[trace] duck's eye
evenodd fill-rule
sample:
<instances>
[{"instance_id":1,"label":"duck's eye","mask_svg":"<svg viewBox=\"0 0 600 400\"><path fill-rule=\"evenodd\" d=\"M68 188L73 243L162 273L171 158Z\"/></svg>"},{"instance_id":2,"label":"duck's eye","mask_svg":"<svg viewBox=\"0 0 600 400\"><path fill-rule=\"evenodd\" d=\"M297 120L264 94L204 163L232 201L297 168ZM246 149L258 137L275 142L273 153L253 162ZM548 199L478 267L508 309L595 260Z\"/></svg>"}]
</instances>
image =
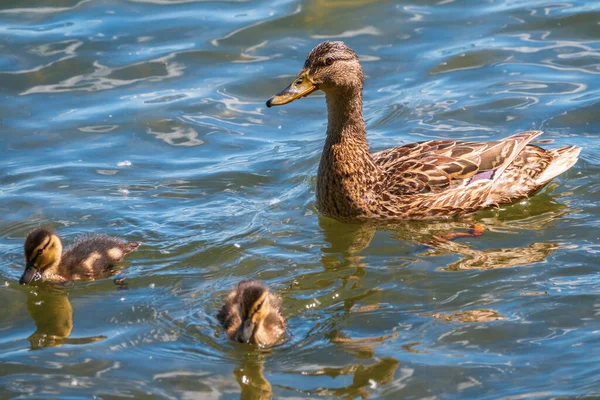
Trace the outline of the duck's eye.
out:
<instances>
[{"instance_id":1,"label":"duck's eye","mask_svg":"<svg viewBox=\"0 0 600 400\"><path fill-rule=\"evenodd\" d=\"M39 249L37 253L38 256L42 254L43 250L41 249Z\"/></svg>"},{"instance_id":2,"label":"duck's eye","mask_svg":"<svg viewBox=\"0 0 600 400\"><path fill-rule=\"evenodd\" d=\"M327 59L326 57L325 63L326 61L326 65L332 65L334 61L334 59L330 57L328 57Z\"/></svg>"}]
</instances>

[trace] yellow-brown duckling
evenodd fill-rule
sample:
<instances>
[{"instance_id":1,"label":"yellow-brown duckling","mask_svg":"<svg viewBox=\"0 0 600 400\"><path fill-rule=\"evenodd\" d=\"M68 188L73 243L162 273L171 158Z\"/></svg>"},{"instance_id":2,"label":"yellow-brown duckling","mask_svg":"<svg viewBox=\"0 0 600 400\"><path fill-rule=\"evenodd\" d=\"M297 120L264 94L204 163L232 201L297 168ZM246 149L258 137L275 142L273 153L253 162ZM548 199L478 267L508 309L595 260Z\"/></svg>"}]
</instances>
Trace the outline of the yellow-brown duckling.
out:
<instances>
[{"instance_id":1,"label":"yellow-brown duckling","mask_svg":"<svg viewBox=\"0 0 600 400\"><path fill-rule=\"evenodd\" d=\"M24 252L26 264L25 270L19 282L21 284L28 284L35 280L41 279L46 281L63 282L81 280L92 280L109 272L112 267L123 259L125 255L139 248L140 242L126 242L119 239L103 235L91 236L81 240L63 253L61 239L54 231L44 228L37 228L29 234L24 245Z\"/></svg>"},{"instance_id":2,"label":"yellow-brown duckling","mask_svg":"<svg viewBox=\"0 0 600 400\"><path fill-rule=\"evenodd\" d=\"M533 144L540 131L527 131L502 139L488 142L445 140L432 140L408 144L375 153L370 153L362 108L363 72L356 53L342 42L323 42L310 52L302 69L290 85L267 101L267 107L283 105L310 94L319 89L325 92L328 112L328 121L325 143L319 167L316 188L317 204L321 213L341 221L383 221L409 219L451 218L527 198L540 190L554 178L570 168L577 162L581 148L573 145L554 149L545 149Z\"/></svg>"},{"instance_id":3,"label":"yellow-brown duckling","mask_svg":"<svg viewBox=\"0 0 600 400\"><path fill-rule=\"evenodd\" d=\"M244 280L237 285L235 289L231 291L225 299L225 303L217 316L225 330L229 339L244 343L250 343L265 346L276 344L283 336L286 324L280 309L280 299L269 291L265 285L255 280Z\"/></svg>"}]
</instances>

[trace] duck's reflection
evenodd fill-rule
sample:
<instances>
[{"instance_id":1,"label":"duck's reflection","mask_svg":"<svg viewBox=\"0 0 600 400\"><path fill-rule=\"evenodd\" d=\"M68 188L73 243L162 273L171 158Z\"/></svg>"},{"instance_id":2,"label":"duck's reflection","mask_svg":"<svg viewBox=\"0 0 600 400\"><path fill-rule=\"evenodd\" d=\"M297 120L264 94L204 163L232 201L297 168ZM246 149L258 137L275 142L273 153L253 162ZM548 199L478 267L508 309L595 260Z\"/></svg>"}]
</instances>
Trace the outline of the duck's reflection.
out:
<instances>
[{"instance_id":1,"label":"duck's reflection","mask_svg":"<svg viewBox=\"0 0 600 400\"><path fill-rule=\"evenodd\" d=\"M272 387L268 380L264 377L264 356L260 354L248 354L243 359L240 366L233 371L241 390L240 399L245 400L253 400L272 399Z\"/></svg>"},{"instance_id":2,"label":"duck's reflection","mask_svg":"<svg viewBox=\"0 0 600 400\"><path fill-rule=\"evenodd\" d=\"M426 250L414 256L424 257L451 254L459 255L461 259L441 268L448 271L456 271L470 269L486 269L516 267L545 260L555 250L561 246L555 242L536 242L517 247L500 247L477 249L456 239L463 237L485 236L480 241L488 244L485 232L492 232L508 234L538 231L550 226L557 219L566 214L566 206L559 203L548 201L551 196L538 196L536 207L526 213L516 207L508 210L500 217L497 213L491 212L480 214L474 218L457 221L408 221L391 224L346 224L324 217L320 217L319 224L323 231L324 239L331 245L322 249L322 262L325 267L338 264L359 267L366 266L362 252L369 247L377 231L388 231L394 239L424 246ZM343 261L337 260L336 255L343 255Z\"/></svg>"},{"instance_id":3,"label":"duck's reflection","mask_svg":"<svg viewBox=\"0 0 600 400\"><path fill-rule=\"evenodd\" d=\"M66 294L59 289L51 289L44 288L29 293L27 303L28 311L38 329L28 338L30 342L32 350L48 347L57 347L66 344L87 344L107 338L104 336L98 336L79 338L69 338L73 328L73 310L70 302Z\"/></svg>"},{"instance_id":4,"label":"duck's reflection","mask_svg":"<svg viewBox=\"0 0 600 400\"><path fill-rule=\"evenodd\" d=\"M550 242L537 242L524 247L508 248L500 248L480 250L473 249L466 245L457 243L444 243L442 247L462 256L458 261L452 263L440 269L448 271L456 271L474 269L483 269L506 268L521 266L543 261L552 254L555 249L559 248L559 244Z\"/></svg>"}]
</instances>

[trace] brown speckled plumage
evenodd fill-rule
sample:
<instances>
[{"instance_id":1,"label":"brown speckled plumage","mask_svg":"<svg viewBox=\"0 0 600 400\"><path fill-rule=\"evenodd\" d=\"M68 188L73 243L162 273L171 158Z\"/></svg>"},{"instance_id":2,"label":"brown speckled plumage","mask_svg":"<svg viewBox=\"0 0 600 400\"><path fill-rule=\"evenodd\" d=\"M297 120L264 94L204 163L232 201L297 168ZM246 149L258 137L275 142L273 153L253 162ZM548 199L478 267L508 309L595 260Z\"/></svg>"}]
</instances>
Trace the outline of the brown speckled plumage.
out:
<instances>
[{"instance_id":1,"label":"brown speckled plumage","mask_svg":"<svg viewBox=\"0 0 600 400\"><path fill-rule=\"evenodd\" d=\"M255 280L244 280L237 285L235 289L230 292L225 299L225 303L217 315L218 320L224 328L229 339L237 341L267 346L271 346L281 340L285 330L285 320L281 313L280 299L275 295L263 284ZM249 330L244 334L245 326Z\"/></svg>"},{"instance_id":2,"label":"brown speckled plumage","mask_svg":"<svg viewBox=\"0 0 600 400\"><path fill-rule=\"evenodd\" d=\"M448 218L472 213L485 208L513 202L528 197L541 189L555 177L575 164L581 149L573 146L547 150L530 143L543 132L527 131L497 141L483 142L436 140L408 144L373 154L369 151L362 111L363 74L356 54L342 42L324 42L311 51L302 70L292 84L267 102L268 106L283 105L320 89L325 91L328 111L327 135L317 177L317 206L323 214L340 220L349 221Z\"/></svg>"},{"instance_id":3,"label":"brown speckled plumage","mask_svg":"<svg viewBox=\"0 0 600 400\"><path fill-rule=\"evenodd\" d=\"M139 247L140 243L136 242L125 242L119 239L105 235L89 236L82 239L63 253L61 240L54 231L44 228L38 228L29 234L24 245L25 260L27 264L25 271L21 279L22 284L30 283L34 277L47 281L64 282L78 280L91 280L108 273L112 267L121 261L126 255Z\"/></svg>"}]
</instances>

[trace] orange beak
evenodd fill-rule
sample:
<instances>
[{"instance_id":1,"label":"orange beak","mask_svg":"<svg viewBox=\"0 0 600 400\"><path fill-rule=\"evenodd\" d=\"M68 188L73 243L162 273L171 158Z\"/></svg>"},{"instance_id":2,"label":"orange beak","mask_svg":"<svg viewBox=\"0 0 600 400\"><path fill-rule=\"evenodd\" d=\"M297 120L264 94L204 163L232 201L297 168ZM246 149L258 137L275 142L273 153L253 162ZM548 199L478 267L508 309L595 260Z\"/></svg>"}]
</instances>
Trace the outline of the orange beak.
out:
<instances>
[{"instance_id":1,"label":"orange beak","mask_svg":"<svg viewBox=\"0 0 600 400\"><path fill-rule=\"evenodd\" d=\"M287 104L299 98L304 97L319 89L319 87L312 82L308 76L308 70L300 73L290 85L269 99L266 103L267 107L278 106Z\"/></svg>"}]
</instances>

